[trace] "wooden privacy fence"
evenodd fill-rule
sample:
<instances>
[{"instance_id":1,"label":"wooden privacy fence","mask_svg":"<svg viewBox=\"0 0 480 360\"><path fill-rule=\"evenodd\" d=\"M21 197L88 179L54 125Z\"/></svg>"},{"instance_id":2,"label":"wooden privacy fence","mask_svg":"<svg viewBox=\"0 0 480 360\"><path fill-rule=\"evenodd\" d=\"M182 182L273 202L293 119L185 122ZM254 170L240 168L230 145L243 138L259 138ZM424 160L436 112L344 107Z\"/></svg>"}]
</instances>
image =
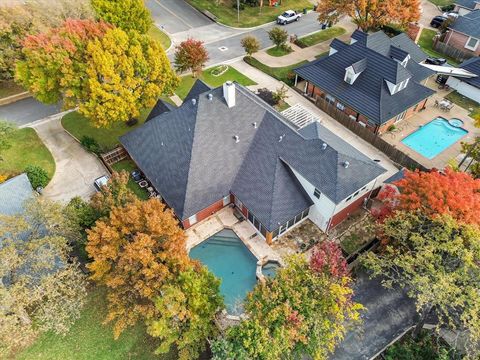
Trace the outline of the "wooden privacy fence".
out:
<instances>
[{"instance_id":1,"label":"wooden privacy fence","mask_svg":"<svg viewBox=\"0 0 480 360\"><path fill-rule=\"evenodd\" d=\"M436 40L435 42L434 40L433 48L437 51L452 58L453 58L459 62L463 62L465 60L469 59L474 56L474 54L460 50L452 46L442 42L440 40Z\"/></svg>"},{"instance_id":2,"label":"wooden privacy fence","mask_svg":"<svg viewBox=\"0 0 480 360\"><path fill-rule=\"evenodd\" d=\"M315 103L319 108L357 135L381 151L391 159L395 163L408 169L412 170L417 168L424 171L428 170L428 169L410 157L387 142L367 128L362 126L353 120L342 111L338 109L335 105L331 104L323 99L318 97Z\"/></svg>"},{"instance_id":3,"label":"wooden privacy fence","mask_svg":"<svg viewBox=\"0 0 480 360\"><path fill-rule=\"evenodd\" d=\"M120 146L119 146L114 149L106 153L100 154L100 158L107 168L111 173L113 172L112 165L121 161L129 158L128 154L124 148Z\"/></svg>"}]
</instances>

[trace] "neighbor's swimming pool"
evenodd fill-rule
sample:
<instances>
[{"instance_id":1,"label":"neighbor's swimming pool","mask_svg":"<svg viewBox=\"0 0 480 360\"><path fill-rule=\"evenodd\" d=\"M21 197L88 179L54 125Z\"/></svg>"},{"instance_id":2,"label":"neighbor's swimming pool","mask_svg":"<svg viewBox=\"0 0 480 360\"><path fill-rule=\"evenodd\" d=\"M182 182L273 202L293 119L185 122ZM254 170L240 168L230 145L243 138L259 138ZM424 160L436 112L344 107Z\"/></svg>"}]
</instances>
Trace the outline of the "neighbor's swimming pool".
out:
<instances>
[{"instance_id":1,"label":"neighbor's swimming pool","mask_svg":"<svg viewBox=\"0 0 480 360\"><path fill-rule=\"evenodd\" d=\"M426 158L431 159L452 145L469 132L459 126L459 122L448 121L442 117L438 117L420 128L416 131L404 138L401 142L414 150Z\"/></svg>"},{"instance_id":2,"label":"neighbor's swimming pool","mask_svg":"<svg viewBox=\"0 0 480 360\"><path fill-rule=\"evenodd\" d=\"M220 290L225 300L226 309L229 314L238 315L243 312L243 301L248 293L253 289L256 283L256 268L257 260L255 257L232 230L224 229L191 249L189 257L200 260L205 265L221 280Z\"/></svg>"}]
</instances>

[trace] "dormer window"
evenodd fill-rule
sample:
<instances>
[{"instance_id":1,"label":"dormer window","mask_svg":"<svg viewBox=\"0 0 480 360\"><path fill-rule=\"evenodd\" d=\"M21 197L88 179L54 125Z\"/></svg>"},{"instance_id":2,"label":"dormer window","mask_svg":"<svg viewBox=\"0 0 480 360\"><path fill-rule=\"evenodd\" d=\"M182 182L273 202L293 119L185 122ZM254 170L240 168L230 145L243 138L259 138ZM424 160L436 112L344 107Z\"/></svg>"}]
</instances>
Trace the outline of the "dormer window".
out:
<instances>
[{"instance_id":1,"label":"dormer window","mask_svg":"<svg viewBox=\"0 0 480 360\"><path fill-rule=\"evenodd\" d=\"M353 84L355 79L355 75L353 71L349 68L347 68L345 74L345 79L344 77L345 82L346 82L351 85L352 84Z\"/></svg>"},{"instance_id":2,"label":"dormer window","mask_svg":"<svg viewBox=\"0 0 480 360\"><path fill-rule=\"evenodd\" d=\"M409 80L409 78L406 79L396 84L394 84L388 81L386 81L388 87L391 95L393 95L402 90L405 89L408 84Z\"/></svg>"},{"instance_id":3,"label":"dormer window","mask_svg":"<svg viewBox=\"0 0 480 360\"><path fill-rule=\"evenodd\" d=\"M403 61L401 61L401 65L404 67L406 67L410 58L410 55L407 55Z\"/></svg>"}]
</instances>

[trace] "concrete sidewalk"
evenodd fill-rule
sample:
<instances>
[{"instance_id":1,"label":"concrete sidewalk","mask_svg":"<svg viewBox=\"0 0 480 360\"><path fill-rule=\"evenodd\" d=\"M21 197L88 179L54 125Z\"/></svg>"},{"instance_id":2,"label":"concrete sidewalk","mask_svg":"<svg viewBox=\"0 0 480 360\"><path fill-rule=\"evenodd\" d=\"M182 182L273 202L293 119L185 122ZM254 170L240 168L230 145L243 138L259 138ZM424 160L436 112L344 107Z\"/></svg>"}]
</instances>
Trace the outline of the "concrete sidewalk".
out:
<instances>
[{"instance_id":1,"label":"concrete sidewalk","mask_svg":"<svg viewBox=\"0 0 480 360\"><path fill-rule=\"evenodd\" d=\"M379 164L387 170L385 174L381 176L379 181L386 179L398 171L397 167L391 162L389 158L380 151L359 137L322 111L311 102L296 91L289 87L286 102L290 105L300 104L316 115L324 126L370 158L380 160ZM284 84L255 68L249 65L242 60L229 64L235 68L235 69L257 82L257 85L248 86L248 88L254 91L260 88L267 88L271 90L275 90Z\"/></svg>"}]
</instances>

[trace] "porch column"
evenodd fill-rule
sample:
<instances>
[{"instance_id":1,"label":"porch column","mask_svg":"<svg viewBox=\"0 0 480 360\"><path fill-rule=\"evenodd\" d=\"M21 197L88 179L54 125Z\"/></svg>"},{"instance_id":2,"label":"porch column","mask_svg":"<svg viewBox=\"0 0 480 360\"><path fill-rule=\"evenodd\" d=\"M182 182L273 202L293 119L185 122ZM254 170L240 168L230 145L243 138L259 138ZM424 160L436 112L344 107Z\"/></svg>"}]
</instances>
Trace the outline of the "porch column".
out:
<instances>
[{"instance_id":1,"label":"porch column","mask_svg":"<svg viewBox=\"0 0 480 360\"><path fill-rule=\"evenodd\" d=\"M295 78L294 87L296 87L298 82L298 74L295 74Z\"/></svg>"},{"instance_id":2,"label":"porch column","mask_svg":"<svg viewBox=\"0 0 480 360\"><path fill-rule=\"evenodd\" d=\"M267 244L270 245L272 244L272 233L270 232L266 232L266 238L265 236Z\"/></svg>"}]
</instances>

